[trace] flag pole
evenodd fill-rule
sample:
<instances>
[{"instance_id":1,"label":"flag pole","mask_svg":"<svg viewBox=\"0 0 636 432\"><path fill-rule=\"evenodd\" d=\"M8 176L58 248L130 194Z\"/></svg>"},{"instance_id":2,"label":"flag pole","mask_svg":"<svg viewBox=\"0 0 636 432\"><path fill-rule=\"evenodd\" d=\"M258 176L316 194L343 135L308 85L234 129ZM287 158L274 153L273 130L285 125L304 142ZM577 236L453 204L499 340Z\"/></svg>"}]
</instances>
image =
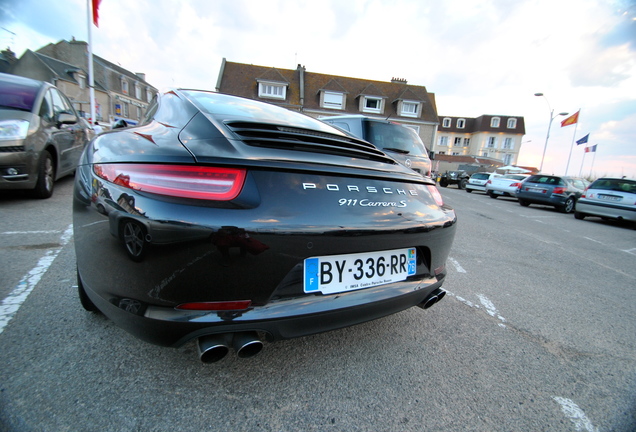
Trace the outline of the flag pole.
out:
<instances>
[{"instance_id":1,"label":"flag pole","mask_svg":"<svg viewBox=\"0 0 636 432\"><path fill-rule=\"evenodd\" d=\"M91 124L94 125L96 120L95 98L94 83L93 61L92 42L92 33L93 11L91 0L87 0L88 34L88 62L89 84L91 115Z\"/></svg>"},{"instance_id":2,"label":"flag pole","mask_svg":"<svg viewBox=\"0 0 636 432\"><path fill-rule=\"evenodd\" d=\"M592 178L592 173L595 160L595 158L597 151L597 144L596 146L595 144L594 153L592 164L590 170L590 178Z\"/></svg>"},{"instance_id":3,"label":"flag pole","mask_svg":"<svg viewBox=\"0 0 636 432\"><path fill-rule=\"evenodd\" d=\"M587 152L584 153L584 158L582 160L581 167L579 173L579 177L581 177L585 158L587 154Z\"/></svg>"},{"instance_id":4,"label":"flag pole","mask_svg":"<svg viewBox=\"0 0 636 432\"><path fill-rule=\"evenodd\" d=\"M567 176L570 162L576 135L576 133L578 126L581 108L580 107L578 111L577 112L579 115L577 118L577 122L575 123L575 127L572 139L571 146L566 167L565 175Z\"/></svg>"}]
</instances>

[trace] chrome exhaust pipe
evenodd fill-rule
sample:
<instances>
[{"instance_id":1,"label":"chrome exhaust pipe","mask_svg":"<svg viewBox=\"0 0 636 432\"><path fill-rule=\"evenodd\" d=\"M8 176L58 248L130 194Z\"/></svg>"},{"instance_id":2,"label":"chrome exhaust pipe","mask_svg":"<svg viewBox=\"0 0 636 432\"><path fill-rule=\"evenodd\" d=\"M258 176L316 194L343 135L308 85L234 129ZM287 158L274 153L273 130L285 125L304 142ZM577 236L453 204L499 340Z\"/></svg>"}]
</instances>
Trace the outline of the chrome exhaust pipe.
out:
<instances>
[{"instance_id":1,"label":"chrome exhaust pipe","mask_svg":"<svg viewBox=\"0 0 636 432\"><path fill-rule=\"evenodd\" d=\"M439 301L446 295L446 291L445 291L441 289L437 289L431 293L428 297L421 302L418 306L423 309L427 309L429 308Z\"/></svg>"},{"instance_id":2,"label":"chrome exhaust pipe","mask_svg":"<svg viewBox=\"0 0 636 432\"><path fill-rule=\"evenodd\" d=\"M261 351L263 347L263 343L258 337L257 332L245 332L241 333L235 333L233 336L232 345L237 354L239 358L247 358L252 357L256 355Z\"/></svg>"},{"instance_id":3,"label":"chrome exhaust pipe","mask_svg":"<svg viewBox=\"0 0 636 432\"><path fill-rule=\"evenodd\" d=\"M212 363L221 360L229 351L229 342L228 344L229 335L225 334L218 334L216 335L208 335L199 338L197 342L200 360L204 363Z\"/></svg>"}]
</instances>

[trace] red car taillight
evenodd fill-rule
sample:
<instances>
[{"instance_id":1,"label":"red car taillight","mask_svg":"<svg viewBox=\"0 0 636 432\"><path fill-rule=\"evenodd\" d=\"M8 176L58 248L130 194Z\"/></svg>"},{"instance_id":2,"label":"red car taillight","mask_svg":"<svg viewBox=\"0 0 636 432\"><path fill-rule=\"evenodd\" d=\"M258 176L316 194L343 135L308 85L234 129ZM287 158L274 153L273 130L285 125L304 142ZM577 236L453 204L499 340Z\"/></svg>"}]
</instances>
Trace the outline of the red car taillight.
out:
<instances>
[{"instance_id":1,"label":"red car taillight","mask_svg":"<svg viewBox=\"0 0 636 432\"><path fill-rule=\"evenodd\" d=\"M436 186L428 185L427 184L427 188L433 197L437 205L441 207L443 204L443 199L439 191Z\"/></svg>"},{"instance_id":2,"label":"red car taillight","mask_svg":"<svg viewBox=\"0 0 636 432\"><path fill-rule=\"evenodd\" d=\"M490 181L492 180L488 180L486 183L486 185L493 183Z\"/></svg>"},{"instance_id":3,"label":"red car taillight","mask_svg":"<svg viewBox=\"0 0 636 432\"><path fill-rule=\"evenodd\" d=\"M566 188L562 187L555 187L553 191L553 194L564 194L566 190Z\"/></svg>"},{"instance_id":4,"label":"red car taillight","mask_svg":"<svg viewBox=\"0 0 636 432\"><path fill-rule=\"evenodd\" d=\"M133 190L170 196L188 198L227 201L236 198L242 190L246 175L246 170L242 169L197 166L177 165L133 164L95 164L94 171L97 176L105 180Z\"/></svg>"}]
</instances>

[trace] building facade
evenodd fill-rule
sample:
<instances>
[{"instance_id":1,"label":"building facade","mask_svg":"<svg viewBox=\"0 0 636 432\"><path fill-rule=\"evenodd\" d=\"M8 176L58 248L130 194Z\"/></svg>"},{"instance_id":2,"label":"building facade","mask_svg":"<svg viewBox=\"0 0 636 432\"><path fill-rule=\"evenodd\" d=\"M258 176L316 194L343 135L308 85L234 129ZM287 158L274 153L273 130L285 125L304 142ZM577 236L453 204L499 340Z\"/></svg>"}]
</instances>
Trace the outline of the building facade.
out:
<instances>
[{"instance_id":1,"label":"building facade","mask_svg":"<svg viewBox=\"0 0 636 432\"><path fill-rule=\"evenodd\" d=\"M428 92L424 86L409 85L406 80L393 78L390 82L373 81L361 79L308 72L301 64L294 70L243 64L223 60L216 87L218 92L271 103L302 112L310 116L317 118L349 114L360 114L375 118L387 119L412 128L419 134L427 148L431 148L434 143L438 120L434 94Z\"/></svg>"},{"instance_id":2,"label":"building facade","mask_svg":"<svg viewBox=\"0 0 636 432\"><path fill-rule=\"evenodd\" d=\"M10 73L53 83L67 96L84 117L90 117L90 90L88 84L88 43L74 39L70 41L63 40L53 44L49 44L34 52L28 50L13 66ZM146 82L144 73L133 73L98 56L93 54L94 85L96 104L96 120L110 124L122 119L131 125L137 124L142 118L148 104L157 93L157 89Z\"/></svg>"},{"instance_id":3,"label":"building facade","mask_svg":"<svg viewBox=\"0 0 636 432\"><path fill-rule=\"evenodd\" d=\"M523 116L485 115L476 118L460 117L439 117L439 125L435 145L432 149L436 154L454 156L473 156L481 158L495 159L502 161L503 165L516 165L525 131L525 124Z\"/></svg>"}]
</instances>

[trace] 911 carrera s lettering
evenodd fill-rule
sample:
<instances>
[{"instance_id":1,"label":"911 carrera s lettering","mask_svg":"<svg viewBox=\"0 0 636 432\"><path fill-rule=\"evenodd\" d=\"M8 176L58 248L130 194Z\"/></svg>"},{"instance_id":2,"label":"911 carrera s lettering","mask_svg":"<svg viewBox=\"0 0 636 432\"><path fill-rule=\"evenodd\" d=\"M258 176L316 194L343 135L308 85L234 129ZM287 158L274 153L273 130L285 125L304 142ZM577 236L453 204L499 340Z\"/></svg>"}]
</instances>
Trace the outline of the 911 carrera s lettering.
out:
<instances>
[{"instance_id":1,"label":"911 carrera s lettering","mask_svg":"<svg viewBox=\"0 0 636 432\"><path fill-rule=\"evenodd\" d=\"M418 194L417 190L411 189L408 190L395 188L395 189L387 187L379 188L372 186L368 186L361 188L356 185L347 185L342 188L338 185L334 184L327 184L323 187L328 191L340 191L344 189L350 192L357 192L378 193L391 194L404 195L417 196ZM317 189L321 188L317 183L303 183L302 185L304 190Z\"/></svg>"},{"instance_id":2,"label":"911 carrera s lettering","mask_svg":"<svg viewBox=\"0 0 636 432\"><path fill-rule=\"evenodd\" d=\"M407 206L407 202L404 200L397 202L371 201L367 199L360 200L354 199L350 199L342 198L338 200L340 206L351 206L374 207L396 207L401 208Z\"/></svg>"}]
</instances>

